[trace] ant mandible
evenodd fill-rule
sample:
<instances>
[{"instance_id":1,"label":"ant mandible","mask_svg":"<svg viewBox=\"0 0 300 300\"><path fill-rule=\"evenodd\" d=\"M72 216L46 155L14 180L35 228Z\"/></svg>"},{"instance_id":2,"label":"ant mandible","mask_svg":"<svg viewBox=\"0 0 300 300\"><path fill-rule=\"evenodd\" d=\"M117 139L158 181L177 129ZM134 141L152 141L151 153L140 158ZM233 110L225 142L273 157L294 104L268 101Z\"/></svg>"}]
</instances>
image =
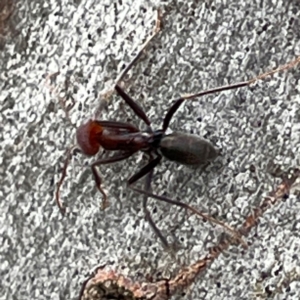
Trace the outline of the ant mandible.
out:
<instances>
[{"instance_id":1,"label":"ant mandible","mask_svg":"<svg viewBox=\"0 0 300 300\"><path fill-rule=\"evenodd\" d=\"M140 119L147 125L147 131L142 131L132 124L124 122L95 120L91 119L82 125L77 129L76 136L79 149L82 153L88 156L95 156L101 148L107 151L113 151L117 153L109 157L105 157L97 160L90 165L97 188L103 194L103 208L107 207L107 198L105 193L101 187L101 179L96 167L100 165L108 164L124 160L138 152L141 151L148 155L150 161L136 173L127 180L128 187L137 192L145 196L143 204L146 218L156 234L160 239L164 246L168 248L168 243L154 223L146 206L146 199L149 197L189 210L193 213L211 222L219 225L223 227L232 234L246 247L247 246L238 232L223 222L201 212L188 204L171 199L164 196L160 196L150 192L150 188L151 180L154 168L160 163L162 157L175 162L186 165L199 166L207 164L218 156L219 152L210 142L196 135L188 134L180 132L166 133L172 118L184 101L198 97L219 92L248 86L257 81L273 74L277 72L291 67L291 64L283 66L275 70L263 74L250 80L230 85L220 87L181 97L173 101L172 105L164 117L162 128L158 130L153 130L151 126L151 122L139 104L130 97L119 84L119 83L139 58L148 44L160 30L160 15L158 14L156 25L153 35L145 42L142 48L131 62L124 70L117 80L114 88L117 93ZM56 196L56 201L62 213L66 211L60 201L59 192L62 184L66 175L67 166L72 154L73 148L68 151L67 158L65 162L61 178L57 185ZM145 189L138 188L132 185L146 175ZM294 65L300 61L294 61Z\"/></svg>"}]
</instances>

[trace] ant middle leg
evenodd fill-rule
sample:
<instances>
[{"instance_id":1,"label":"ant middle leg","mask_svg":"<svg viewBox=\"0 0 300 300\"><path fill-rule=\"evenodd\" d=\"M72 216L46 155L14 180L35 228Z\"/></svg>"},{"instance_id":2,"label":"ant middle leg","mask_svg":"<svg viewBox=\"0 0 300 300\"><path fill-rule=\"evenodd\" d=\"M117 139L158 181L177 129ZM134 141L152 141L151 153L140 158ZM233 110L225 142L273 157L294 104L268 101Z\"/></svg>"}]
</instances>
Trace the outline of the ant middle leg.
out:
<instances>
[{"instance_id":1,"label":"ant middle leg","mask_svg":"<svg viewBox=\"0 0 300 300\"><path fill-rule=\"evenodd\" d=\"M152 34L145 42L142 46L141 48L136 55L121 73L117 78L115 82L115 85L118 85L124 78L127 74L132 68L140 58L145 50L158 33L160 32L161 28L161 23L162 17L161 12L158 8L157 12L156 21L154 29Z\"/></svg>"},{"instance_id":2,"label":"ant middle leg","mask_svg":"<svg viewBox=\"0 0 300 300\"><path fill-rule=\"evenodd\" d=\"M150 37L146 40L132 60L129 63L116 79L114 82L113 86L111 89L104 91L100 95L104 100L108 100L111 96L113 94L115 86L120 84L129 71L130 71L140 58L146 49L152 41L160 31L161 29L162 15L160 10L158 8L157 12L156 21L153 32ZM98 112L96 111L95 116Z\"/></svg>"},{"instance_id":3,"label":"ant middle leg","mask_svg":"<svg viewBox=\"0 0 300 300\"><path fill-rule=\"evenodd\" d=\"M130 97L118 84L116 84L115 89L117 92L122 98L126 103L140 119L142 119L149 128L151 126L151 122L139 104ZM152 132L152 129L151 130Z\"/></svg>"},{"instance_id":4,"label":"ant middle leg","mask_svg":"<svg viewBox=\"0 0 300 300\"><path fill-rule=\"evenodd\" d=\"M206 214L205 214L191 206L183 202L177 201L167 197L154 194L147 190L139 188L134 187L133 184L135 183L144 176L150 172L158 165L162 158L158 153L156 158L152 160L145 166L128 180L128 184L129 188L139 193L151 198L174 205L175 205L190 211L195 214L212 223L214 223L224 228L228 232L229 232L246 248L248 247L246 243L242 238L240 233L236 230L230 226L225 223L214 218Z\"/></svg>"}]
</instances>

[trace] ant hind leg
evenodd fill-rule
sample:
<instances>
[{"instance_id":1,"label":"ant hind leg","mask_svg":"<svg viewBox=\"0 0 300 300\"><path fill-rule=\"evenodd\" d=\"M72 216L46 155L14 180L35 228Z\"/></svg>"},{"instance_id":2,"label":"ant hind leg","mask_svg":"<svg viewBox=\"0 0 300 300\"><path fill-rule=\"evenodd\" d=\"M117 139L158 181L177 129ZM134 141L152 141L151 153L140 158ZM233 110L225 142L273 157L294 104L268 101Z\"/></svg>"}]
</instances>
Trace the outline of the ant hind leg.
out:
<instances>
[{"instance_id":1,"label":"ant hind leg","mask_svg":"<svg viewBox=\"0 0 300 300\"><path fill-rule=\"evenodd\" d=\"M150 172L158 165L162 158L158 153L156 158L152 160L145 166L128 180L128 186L133 190L148 197L174 205L178 206L190 211L195 214L210 222L218 225L223 227L226 231L231 233L246 249L247 247L246 242L242 239L241 234L230 226L225 223L214 218L206 214L205 214L191 206L185 203L178 201L173 200L167 197L154 194L148 190L143 189L134 187L133 184L135 183L144 176Z\"/></svg>"},{"instance_id":2,"label":"ant hind leg","mask_svg":"<svg viewBox=\"0 0 300 300\"><path fill-rule=\"evenodd\" d=\"M146 221L149 223L152 229L156 235L160 240L164 248L165 249L173 254L175 247L171 247L168 243L166 239L163 235L160 230L156 225L154 221L148 208L147 209L147 204L148 196L144 194L143 201L143 208L145 216ZM155 169L152 169L146 176L144 186L144 190L150 192L151 188L151 179L152 181L153 171Z\"/></svg>"}]
</instances>

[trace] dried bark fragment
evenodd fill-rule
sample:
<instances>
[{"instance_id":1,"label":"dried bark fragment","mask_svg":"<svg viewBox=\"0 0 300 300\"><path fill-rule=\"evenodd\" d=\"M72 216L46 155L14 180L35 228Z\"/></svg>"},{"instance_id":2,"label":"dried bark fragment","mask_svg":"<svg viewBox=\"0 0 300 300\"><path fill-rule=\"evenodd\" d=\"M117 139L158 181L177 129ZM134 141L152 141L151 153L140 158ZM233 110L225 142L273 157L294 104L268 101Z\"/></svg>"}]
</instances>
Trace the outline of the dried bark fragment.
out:
<instances>
[{"instance_id":1,"label":"dried bark fragment","mask_svg":"<svg viewBox=\"0 0 300 300\"><path fill-rule=\"evenodd\" d=\"M154 283L143 282L141 283L134 282L122 275L120 275L104 266L97 269L91 277L87 279L82 288L80 293L79 300L104 300L108 299L135 300L163 300L168 299L172 296L189 287L195 280L198 275L203 271L224 251L231 245L237 242L235 237L227 237L217 245L209 250L209 252L206 256L195 263L181 269L173 279L167 280L160 280ZM246 217L245 221L238 231L243 235L247 236L252 228L256 226L258 220L268 208L278 203L288 195L294 183L300 175L300 169L294 169L284 176L282 181L275 190L271 191L262 201L259 207L255 208L251 214Z\"/></svg>"}]
</instances>

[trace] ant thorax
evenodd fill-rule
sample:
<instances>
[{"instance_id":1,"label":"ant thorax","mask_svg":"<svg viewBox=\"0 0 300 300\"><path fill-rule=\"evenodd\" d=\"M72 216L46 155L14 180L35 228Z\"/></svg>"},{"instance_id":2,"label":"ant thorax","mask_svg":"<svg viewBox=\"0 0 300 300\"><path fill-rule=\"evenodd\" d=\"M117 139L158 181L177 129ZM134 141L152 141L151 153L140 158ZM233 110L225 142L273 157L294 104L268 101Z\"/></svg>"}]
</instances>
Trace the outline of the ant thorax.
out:
<instances>
[{"instance_id":1,"label":"ant thorax","mask_svg":"<svg viewBox=\"0 0 300 300\"><path fill-rule=\"evenodd\" d=\"M153 135L153 134L145 132L139 132L141 133L136 133L133 139L133 143L134 143L141 146L140 150L143 151L148 151L151 147L151 142Z\"/></svg>"},{"instance_id":2,"label":"ant thorax","mask_svg":"<svg viewBox=\"0 0 300 300\"><path fill-rule=\"evenodd\" d=\"M155 131L151 134L149 141L149 144L151 144L151 147L157 149L160 147L161 140L167 135L161 130L157 130Z\"/></svg>"}]
</instances>

